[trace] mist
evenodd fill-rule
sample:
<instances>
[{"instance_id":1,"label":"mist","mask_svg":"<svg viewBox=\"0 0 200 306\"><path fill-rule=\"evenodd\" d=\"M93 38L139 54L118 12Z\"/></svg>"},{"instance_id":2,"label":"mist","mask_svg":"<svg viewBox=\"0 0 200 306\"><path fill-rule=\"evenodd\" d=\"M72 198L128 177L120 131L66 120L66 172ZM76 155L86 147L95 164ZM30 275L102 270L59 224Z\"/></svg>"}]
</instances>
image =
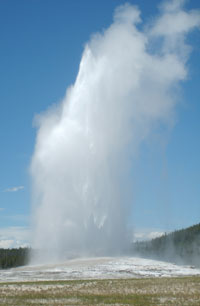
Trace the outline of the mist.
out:
<instances>
[{"instance_id":1,"label":"mist","mask_svg":"<svg viewBox=\"0 0 200 306\"><path fill-rule=\"evenodd\" d=\"M162 3L158 14L150 23L144 24L138 7L128 4L117 7L115 11L112 24L102 32L93 34L85 46L81 60L77 77L74 84L69 87L62 102L55 107L51 107L45 112L36 117L37 131L36 142L31 164L32 190L32 217L33 233L32 244L33 248L41 251L38 259L46 260L47 253L50 260L57 260L72 256L96 256L122 254L127 251L131 238L127 226L127 222L133 203L131 174L132 164L138 157L140 144L144 141L161 126L173 125L173 120L176 106L179 101L179 92L181 84L187 77L187 62L192 48L186 43L186 35L195 28L200 26L200 13L193 11L185 11L183 7L184 1L171 1Z\"/></svg>"}]
</instances>

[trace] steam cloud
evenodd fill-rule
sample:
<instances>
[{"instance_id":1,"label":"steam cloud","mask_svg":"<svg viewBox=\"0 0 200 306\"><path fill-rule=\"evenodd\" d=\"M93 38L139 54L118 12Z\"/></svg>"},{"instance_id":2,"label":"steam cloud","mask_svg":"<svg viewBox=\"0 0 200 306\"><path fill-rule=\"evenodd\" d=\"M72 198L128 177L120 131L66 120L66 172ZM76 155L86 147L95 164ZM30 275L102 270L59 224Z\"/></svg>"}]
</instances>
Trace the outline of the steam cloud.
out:
<instances>
[{"instance_id":1,"label":"steam cloud","mask_svg":"<svg viewBox=\"0 0 200 306\"><path fill-rule=\"evenodd\" d=\"M141 142L159 125L167 123L173 114L177 100L176 96L177 85L187 77L186 63L190 50L184 39L187 33L200 25L200 13L195 11L183 11L183 0L176 1L164 2L160 8L160 15L150 24L142 26L139 8L129 4L122 5L115 10L113 22L109 28L102 33L94 34L85 47L81 61L79 71L74 85L68 88L66 96L61 104L39 116L37 138L31 166L33 185L33 247L45 250L55 258L59 258L61 254L88 255L98 255L115 253L125 250L129 239L126 226L131 202L131 194L129 186L129 175L130 161L137 151Z\"/></svg>"}]
</instances>

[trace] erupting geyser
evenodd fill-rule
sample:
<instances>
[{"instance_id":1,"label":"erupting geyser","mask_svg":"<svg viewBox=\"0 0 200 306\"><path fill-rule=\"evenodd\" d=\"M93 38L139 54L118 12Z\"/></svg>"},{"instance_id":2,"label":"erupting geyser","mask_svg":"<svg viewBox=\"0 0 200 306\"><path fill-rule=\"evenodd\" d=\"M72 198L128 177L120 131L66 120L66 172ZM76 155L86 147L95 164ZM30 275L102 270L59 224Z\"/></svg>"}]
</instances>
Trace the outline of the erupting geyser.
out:
<instances>
[{"instance_id":1,"label":"erupting geyser","mask_svg":"<svg viewBox=\"0 0 200 306\"><path fill-rule=\"evenodd\" d=\"M129 241L126 226L131 200L129 177L130 161L141 143L159 123L166 123L173 113L176 102L176 94L177 84L186 78L187 73L185 65L190 50L185 41L185 35L195 27L200 25L200 16L196 11L186 12L182 7L183 1L164 2L161 8L159 17L142 29L139 8L128 4L118 7L115 12L113 22L109 28L100 34L93 35L83 53L77 78L74 85L69 88L62 103L39 117L38 122L38 131L34 154L32 159L31 170L33 185L33 247L47 252L57 259L62 255L99 255L119 253L125 250ZM140 22L139 30L137 26Z\"/></svg>"}]
</instances>

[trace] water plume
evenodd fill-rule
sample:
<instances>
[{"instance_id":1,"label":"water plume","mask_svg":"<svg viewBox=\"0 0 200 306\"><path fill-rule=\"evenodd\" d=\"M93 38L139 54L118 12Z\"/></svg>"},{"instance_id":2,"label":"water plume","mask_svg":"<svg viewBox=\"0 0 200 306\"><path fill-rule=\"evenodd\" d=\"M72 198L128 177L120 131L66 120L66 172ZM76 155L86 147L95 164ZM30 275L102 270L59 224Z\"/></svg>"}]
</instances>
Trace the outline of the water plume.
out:
<instances>
[{"instance_id":1,"label":"water plume","mask_svg":"<svg viewBox=\"0 0 200 306\"><path fill-rule=\"evenodd\" d=\"M130 175L131 161L135 156L141 142L145 140L160 124L165 124L171 120L177 100L176 90L179 83L187 77L186 63L190 50L185 41L185 35L191 30L200 25L199 13L193 11L187 12L182 9L183 1L170 1L163 4L158 15L152 23L143 26L139 9L135 6L128 4L122 5L115 10L113 22L104 32L95 34L85 46L75 84L68 88L65 98L60 104L37 117L38 132L31 167L33 190L33 247L49 254L55 259L65 256L96 255L117 254L126 250L129 240L127 228L127 219L132 201L130 183Z\"/></svg>"}]
</instances>

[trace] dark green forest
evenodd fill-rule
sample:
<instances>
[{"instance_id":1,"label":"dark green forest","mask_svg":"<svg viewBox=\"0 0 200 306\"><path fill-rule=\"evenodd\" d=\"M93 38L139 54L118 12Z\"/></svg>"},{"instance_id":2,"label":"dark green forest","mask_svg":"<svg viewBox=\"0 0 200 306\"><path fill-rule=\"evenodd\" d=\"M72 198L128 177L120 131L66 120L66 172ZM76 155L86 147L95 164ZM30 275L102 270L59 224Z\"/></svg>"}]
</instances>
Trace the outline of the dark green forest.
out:
<instances>
[{"instance_id":1,"label":"dark green forest","mask_svg":"<svg viewBox=\"0 0 200 306\"><path fill-rule=\"evenodd\" d=\"M0 269L4 269L21 266L27 264L28 262L28 255L29 257L30 249L28 248L20 248L6 249L2 249L1 247L0 252Z\"/></svg>"},{"instance_id":2,"label":"dark green forest","mask_svg":"<svg viewBox=\"0 0 200 306\"><path fill-rule=\"evenodd\" d=\"M178 264L182 264L193 265L200 268L200 224L195 225L185 229L179 230L173 232L151 240L147 241L138 242L134 243L132 251L137 255L144 257L153 258L160 260L168 261L173 262Z\"/></svg>"}]
</instances>

